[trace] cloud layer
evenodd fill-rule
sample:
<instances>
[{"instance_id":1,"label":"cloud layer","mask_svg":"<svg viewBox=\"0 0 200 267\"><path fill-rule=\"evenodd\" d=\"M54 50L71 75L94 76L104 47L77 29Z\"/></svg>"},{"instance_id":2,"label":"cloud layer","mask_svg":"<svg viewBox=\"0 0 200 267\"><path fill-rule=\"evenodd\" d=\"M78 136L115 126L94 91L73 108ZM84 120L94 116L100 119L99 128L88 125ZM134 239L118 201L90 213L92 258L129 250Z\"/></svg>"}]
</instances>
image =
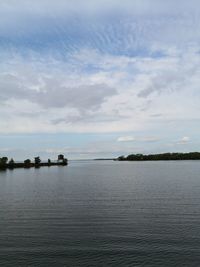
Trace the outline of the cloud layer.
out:
<instances>
[{"instance_id":1,"label":"cloud layer","mask_svg":"<svg viewBox=\"0 0 200 267\"><path fill-rule=\"evenodd\" d=\"M0 85L0 134L77 133L109 133L118 136L113 136L114 144L104 146L111 151L115 146L120 146L117 152L129 149L127 143L135 143L135 149L142 150L143 144L151 150L151 143L158 144L157 150L170 148L181 144L192 149L192 142L199 130L198 126L200 118L199 112L200 94L199 88L200 80L200 55L199 51L200 35L199 29L200 17L200 5L198 1L171 1L163 2L157 0L123 1L83 1L76 0L72 2L61 0L59 2L43 0L37 1L14 0L6 1L2 0L0 4ZM140 133L142 137L136 136Z\"/></svg>"},{"instance_id":2,"label":"cloud layer","mask_svg":"<svg viewBox=\"0 0 200 267\"><path fill-rule=\"evenodd\" d=\"M186 119L191 120L200 120L198 111L200 96L199 88L200 56L195 47L184 50L184 54L177 52L164 57L135 57L106 55L92 50L85 50L74 53L69 62L52 59L43 59L33 56L26 61L23 57L18 57L7 62L1 62L0 89L1 113L5 115L1 118L1 131L10 133L19 132L69 132L113 132L143 130L153 127L158 128L160 123ZM23 127L27 123L31 125L29 129ZM14 120L16 124L12 125Z\"/></svg>"}]
</instances>

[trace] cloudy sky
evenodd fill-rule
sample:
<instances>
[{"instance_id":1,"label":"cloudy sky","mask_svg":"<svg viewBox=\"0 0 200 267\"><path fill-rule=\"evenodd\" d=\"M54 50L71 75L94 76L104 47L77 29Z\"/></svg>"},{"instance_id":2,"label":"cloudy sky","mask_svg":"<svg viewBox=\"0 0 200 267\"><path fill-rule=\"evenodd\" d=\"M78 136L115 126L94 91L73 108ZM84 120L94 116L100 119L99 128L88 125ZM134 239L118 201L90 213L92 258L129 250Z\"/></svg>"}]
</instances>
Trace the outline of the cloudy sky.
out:
<instances>
[{"instance_id":1,"label":"cloudy sky","mask_svg":"<svg viewBox=\"0 0 200 267\"><path fill-rule=\"evenodd\" d=\"M40 155L44 158L54 157L60 152L64 153L70 158L89 158L117 156L132 153L149 153L183 151L200 151L200 2L196 0L185 1L173 0L125 0L121 1L87 0L0 0L0 155L12 156L18 159Z\"/></svg>"}]
</instances>

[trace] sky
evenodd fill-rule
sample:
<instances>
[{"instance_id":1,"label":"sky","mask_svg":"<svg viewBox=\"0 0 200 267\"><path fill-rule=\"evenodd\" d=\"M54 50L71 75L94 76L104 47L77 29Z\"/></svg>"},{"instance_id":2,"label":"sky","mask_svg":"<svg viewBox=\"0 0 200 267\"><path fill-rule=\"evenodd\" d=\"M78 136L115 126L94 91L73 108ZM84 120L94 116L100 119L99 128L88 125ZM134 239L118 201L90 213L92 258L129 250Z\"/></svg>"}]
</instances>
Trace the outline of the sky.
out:
<instances>
[{"instance_id":1,"label":"sky","mask_svg":"<svg viewBox=\"0 0 200 267\"><path fill-rule=\"evenodd\" d=\"M70 159L82 159L112 157L134 153L154 153L200 151L200 2L196 0L185 1L173 0L121 0L85 0L0 0L0 157L5 155L19 159L30 158L39 155L43 158L56 158L58 153L63 153Z\"/></svg>"}]
</instances>

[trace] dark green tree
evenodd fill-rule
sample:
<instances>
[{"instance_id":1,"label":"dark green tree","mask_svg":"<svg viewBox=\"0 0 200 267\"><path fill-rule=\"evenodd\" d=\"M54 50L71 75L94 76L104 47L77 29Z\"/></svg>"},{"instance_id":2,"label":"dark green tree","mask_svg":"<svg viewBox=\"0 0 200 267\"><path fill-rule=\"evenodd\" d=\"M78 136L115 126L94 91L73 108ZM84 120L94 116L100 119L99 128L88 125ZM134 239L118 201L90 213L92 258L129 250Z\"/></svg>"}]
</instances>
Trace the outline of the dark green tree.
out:
<instances>
[{"instance_id":1,"label":"dark green tree","mask_svg":"<svg viewBox=\"0 0 200 267\"><path fill-rule=\"evenodd\" d=\"M8 167L11 169L14 169L15 165L15 163L12 157L8 163Z\"/></svg>"},{"instance_id":2,"label":"dark green tree","mask_svg":"<svg viewBox=\"0 0 200 267\"><path fill-rule=\"evenodd\" d=\"M68 163L68 161L65 157L63 160L63 165L67 165Z\"/></svg>"},{"instance_id":3,"label":"dark green tree","mask_svg":"<svg viewBox=\"0 0 200 267\"><path fill-rule=\"evenodd\" d=\"M41 162L41 160L39 156L34 158L35 162L35 167L39 167Z\"/></svg>"},{"instance_id":4,"label":"dark green tree","mask_svg":"<svg viewBox=\"0 0 200 267\"><path fill-rule=\"evenodd\" d=\"M26 159L25 161L24 159L24 167L26 168L30 168L31 164L31 160L30 159Z\"/></svg>"},{"instance_id":5,"label":"dark green tree","mask_svg":"<svg viewBox=\"0 0 200 267\"><path fill-rule=\"evenodd\" d=\"M1 158L0 159L0 169L5 170L7 167L8 158L7 157L3 157Z\"/></svg>"},{"instance_id":6,"label":"dark green tree","mask_svg":"<svg viewBox=\"0 0 200 267\"><path fill-rule=\"evenodd\" d=\"M51 166L51 161L52 160L48 159L48 165Z\"/></svg>"}]
</instances>

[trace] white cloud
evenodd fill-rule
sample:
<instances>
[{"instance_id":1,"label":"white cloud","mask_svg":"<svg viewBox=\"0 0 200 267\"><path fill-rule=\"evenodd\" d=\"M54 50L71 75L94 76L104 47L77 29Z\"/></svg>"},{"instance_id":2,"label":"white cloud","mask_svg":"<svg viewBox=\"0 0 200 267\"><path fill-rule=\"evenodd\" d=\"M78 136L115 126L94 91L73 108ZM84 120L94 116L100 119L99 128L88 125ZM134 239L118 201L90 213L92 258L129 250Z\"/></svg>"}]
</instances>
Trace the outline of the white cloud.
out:
<instances>
[{"instance_id":1,"label":"white cloud","mask_svg":"<svg viewBox=\"0 0 200 267\"><path fill-rule=\"evenodd\" d=\"M187 136L185 136L181 138L177 141L177 140L172 142L167 145L167 146L172 147L176 148L174 147L176 147L189 145L191 142L191 138Z\"/></svg>"},{"instance_id":2,"label":"white cloud","mask_svg":"<svg viewBox=\"0 0 200 267\"><path fill-rule=\"evenodd\" d=\"M122 136L118 138L117 141L120 142L156 142L160 140L159 138L155 137L142 137L126 136Z\"/></svg>"},{"instance_id":3,"label":"white cloud","mask_svg":"<svg viewBox=\"0 0 200 267\"><path fill-rule=\"evenodd\" d=\"M124 136L120 137L116 140L119 142L131 142L136 140L135 137L131 136Z\"/></svg>"},{"instance_id":4,"label":"white cloud","mask_svg":"<svg viewBox=\"0 0 200 267\"><path fill-rule=\"evenodd\" d=\"M190 141L190 138L186 136L181 139L182 142L186 142Z\"/></svg>"},{"instance_id":5,"label":"white cloud","mask_svg":"<svg viewBox=\"0 0 200 267\"><path fill-rule=\"evenodd\" d=\"M180 139L177 144L181 145L185 145L189 143L190 141L190 137L186 136L185 135L182 139L181 137L181 141Z\"/></svg>"}]
</instances>

